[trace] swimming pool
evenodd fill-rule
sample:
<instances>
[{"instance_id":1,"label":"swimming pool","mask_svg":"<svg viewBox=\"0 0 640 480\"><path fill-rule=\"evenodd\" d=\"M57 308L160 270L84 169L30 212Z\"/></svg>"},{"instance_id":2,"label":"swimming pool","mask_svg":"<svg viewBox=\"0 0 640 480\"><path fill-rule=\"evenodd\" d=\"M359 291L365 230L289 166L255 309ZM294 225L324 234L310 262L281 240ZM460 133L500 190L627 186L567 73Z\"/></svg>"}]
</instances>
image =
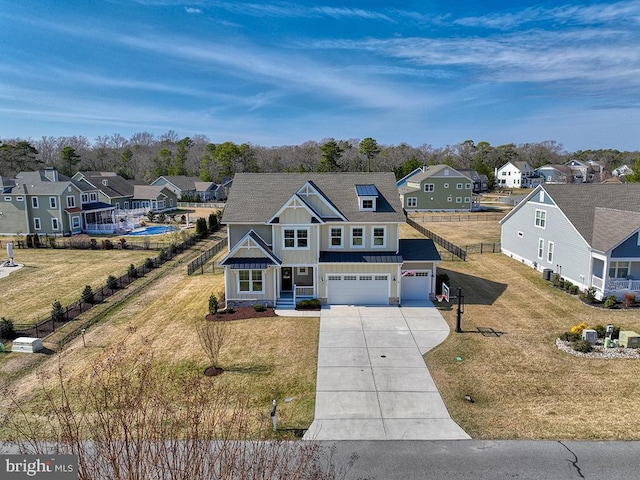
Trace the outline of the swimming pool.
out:
<instances>
[{"instance_id":1,"label":"swimming pool","mask_svg":"<svg viewBox=\"0 0 640 480\"><path fill-rule=\"evenodd\" d=\"M156 235L171 232L176 230L176 226L146 226L148 227L143 227L133 230L127 234L130 236L137 236Z\"/></svg>"}]
</instances>

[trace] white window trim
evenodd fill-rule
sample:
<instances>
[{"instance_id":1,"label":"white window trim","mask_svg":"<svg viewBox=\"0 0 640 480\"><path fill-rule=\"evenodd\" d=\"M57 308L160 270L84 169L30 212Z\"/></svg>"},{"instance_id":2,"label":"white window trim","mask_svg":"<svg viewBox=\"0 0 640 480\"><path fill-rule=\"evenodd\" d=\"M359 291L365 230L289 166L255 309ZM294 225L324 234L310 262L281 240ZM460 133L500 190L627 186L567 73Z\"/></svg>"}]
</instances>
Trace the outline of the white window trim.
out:
<instances>
[{"instance_id":1,"label":"white window trim","mask_svg":"<svg viewBox=\"0 0 640 480\"><path fill-rule=\"evenodd\" d=\"M547 262L549 263L553 263L554 249L554 242L550 241L549 240L547 247Z\"/></svg>"},{"instance_id":2,"label":"white window trim","mask_svg":"<svg viewBox=\"0 0 640 480\"><path fill-rule=\"evenodd\" d=\"M450 185L448 184L450 183L444 183L443 186L444 189L448 189Z\"/></svg>"},{"instance_id":3,"label":"white window trim","mask_svg":"<svg viewBox=\"0 0 640 480\"><path fill-rule=\"evenodd\" d=\"M56 209L57 207L57 197L52 196L50 197L49 198L49 204L51 209Z\"/></svg>"},{"instance_id":4,"label":"white window trim","mask_svg":"<svg viewBox=\"0 0 640 480\"><path fill-rule=\"evenodd\" d=\"M472 184L470 183L466 183L465 185L465 189L472 189Z\"/></svg>"},{"instance_id":5,"label":"white window trim","mask_svg":"<svg viewBox=\"0 0 640 480\"><path fill-rule=\"evenodd\" d=\"M424 191L428 193L431 193L435 191L435 184L427 183L429 184L424 184Z\"/></svg>"},{"instance_id":6,"label":"white window trim","mask_svg":"<svg viewBox=\"0 0 640 480\"><path fill-rule=\"evenodd\" d=\"M543 259L544 255L544 240L543 238L539 238L538 243L538 259Z\"/></svg>"},{"instance_id":7,"label":"white window trim","mask_svg":"<svg viewBox=\"0 0 640 480\"><path fill-rule=\"evenodd\" d=\"M67 196L66 199L67 204L67 208L73 208L76 206L75 203L75 197L73 196Z\"/></svg>"},{"instance_id":8,"label":"white window trim","mask_svg":"<svg viewBox=\"0 0 640 480\"><path fill-rule=\"evenodd\" d=\"M251 294L264 294L265 283L264 279L265 275L263 270L238 270L237 279L237 290L238 294L244 295ZM249 290L240 290L240 272L249 272L249 280L248 278L249 286ZM260 272L261 277L262 289L260 290L253 290L253 284L254 281L253 276L253 272Z\"/></svg>"},{"instance_id":9,"label":"white window trim","mask_svg":"<svg viewBox=\"0 0 640 480\"><path fill-rule=\"evenodd\" d=\"M350 246L351 248L358 249L365 248L366 241L365 240L366 231L365 233L365 227L361 226L351 226L350 229L350 237L351 241ZM353 241L355 237L354 238L354 233L353 233L355 229L361 229L362 231L362 236L356 238L361 238L363 244L359 245L354 245Z\"/></svg>"},{"instance_id":10,"label":"white window trim","mask_svg":"<svg viewBox=\"0 0 640 480\"><path fill-rule=\"evenodd\" d=\"M82 193L81 196L81 202L82 204L89 203L89 195L86 193Z\"/></svg>"},{"instance_id":11,"label":"white window trim","mask_svg":"<svg viewBox=\"0 0 640 480\"><path fill-rule=\"evenodd\" d=\"M52 229L53 231L57 231L60 230L60 223L58 219L59 218L53 217L51 219L51 223Z\"/></svg>"},{"instance_id":12,"label":"white window trim","mask_svg":"<svg viewBox=\"0 0 640 480\"><path fill-rule=\"evenodd\" d=\"M90 195L90 201L93 202L97 202L98 200L98 194L95 192L91 192Z\"/></svg>"},{"instance_id":13,"label":"white window trim","mask_svg":"<svg viewBox=\"0 0 640 480\"><path fill-rule=\"evenodd\" d=\"M464 199L464 203L471 203L471 198L469 197L465 197Z\"/></svg>"},{"instance_id":14,"label":"white window trim","mask_svg":"<svg viewBox=\"0 0 640 480\"><path fill-rule=\"evenodd\" d=\"M463 203L462 201L462 197L456 197L456 203Z\"/></svg>"},{"instance_id":15,"label":"white window trim","mask_svg":"<svg viewBox=\"0 0 640 480\"><path fill-rule=\"evenodd\" d=\"M453 202L453 197L451 196L450 195L447 199L448 202Z\"/></svg>"},{"instance_id":16,"label":"white window trim","mask_svg":"<svg viewBox=\"0 0 640 480\"><path fill-rule=\"evenodd\" d=\"M72 228L77 229L81 227L81 223L80 218L79 216L73 216L72 219Z\"/></svg>"},{"instance_id":17,"label":"white window trim","mask_svg":"<svg viewBox=\"0 0 640 480\"><path fill-rule=\"evenodd\" d=\"M460 190L463 189L463 184L461 183L457 183L456 185L456 189Z\"/></svg>"},{"instance_id":18,"label":"white window trim","mask_svg":"<svg viewBox=\"0 0 640 480\"><path fill-rule=\"evenodd\" d=\"M308 275L308 267L304 266L300 266L302 267L297 267L297 274L300 275Z\"/></svg>"},{"instance_id":19,"label":"white window trim","mask_svg":"<svg viewBox=\"0 0 640 480\"><path fill-rule=\"evenodd\" d=\"M538 209L535 210L535 214L534 225L538 228L545 229L546 227L546 210ZM539 218L538 213L539 212L542 214Z\"/></svg>"},{"instance_id":20,"label":"white window trim","mask_svg":"<svg viewBox=\"0 0 640 480\"><path fill-rule=\"evenodd\" d=\"M407 207L409 208L413 208L417 207L417 197L407 197Z\"/></svg>"},{"instance_id":21,"label":"white window trim","mask_svg":"<svg viewBox=\"0 0 640 480\"><path fill-rule=\"evenodd\" d=\"M31 198L32 202L32 208L36 209L39 208L39 201L38 197L33 197Z\"/></svg>"},{"instance_id":22,"label":"white window trim","mask_svg":"<svg viewBox=\"0 0 640 480\"><path fill-rule=\"evenodd\" d=\"M310 229L307 227L287 227L282 229L282 246L283 250L310 250ZM289 247L285 245L285 231L293 229L294 235L293 239L294 241L294 247ZM307 243L307 247L299 247L299 239L298 235L299 231L306 231L307 236L306 237Z\"/></svg>"},{"instance_id":23,"label":"white window trim","mask_svg":"<svg viewBox=\"0 0 640 480\"><path fill-rule=\"evenodd\" d=\"M371 247L374 248L386 248L387 242L387 227L385 226L379 226L377 227L373 227L371 230ZM383 237L383 244L381 245L376 245L374 240L378 237L375 236L375 231L378 229L382 229L384 233L382 239Z\"/></svg>"},{"instance_id":24,"label":"white window trim","mask_svg":"<svg viewBox=\"0 0 640 480\"><path fill-rule=\"evenodd\" d=\"M336 249L340 248L344 248L344 227L340 226L339 227L331 226L329 229L329 248ZM333 229L340 230L340 244L338 245L333 245L332 241L334 237L333 237L332 233Z\"/></svg>"},{"instance_id":25,"label":"white window trim","mask_svg":"<svg viewBox=\"0 0 640 480\"><path fill-rule=\"evenodd\" d=\"M37 230L41 230L41 221L39 217L35 217L33 218L34 224L34 229Z\"/></svg>"}]
</instances>

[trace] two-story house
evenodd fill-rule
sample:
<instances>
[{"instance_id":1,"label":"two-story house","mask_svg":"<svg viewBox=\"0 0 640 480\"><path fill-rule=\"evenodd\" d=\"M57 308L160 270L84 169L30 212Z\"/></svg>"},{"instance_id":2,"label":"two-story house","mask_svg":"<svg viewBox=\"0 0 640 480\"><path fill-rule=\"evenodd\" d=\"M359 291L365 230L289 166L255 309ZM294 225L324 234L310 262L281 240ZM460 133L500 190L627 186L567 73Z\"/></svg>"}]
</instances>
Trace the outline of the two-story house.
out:
<instances>
[{"instance_id":1,"label":"two-story house","mask_svg":"<svg viewBox=\"0 0 640 480\"><path fill-rule=\"evenodd\" d=\"M533 188L541 184L543 180L527 162L521 161L515 161L513 162L508 162L495 170L495 177L496 187L501 188Z\"/></svg>"},{"instance_id":2,"label":"two-story house","mask_svg":"<svg viewBox=\"0 0 640 480\"><path fill-rule=\"evenodd\" d=\"M473 180L450 166L441 164L442 165L427 166L406 180L403 187L398 188L404 209L408 212L443 211L469 211L476 210L479 206L479 196L473 196Z\"/></svg>"},{"instance_id":3,"label":"two-story house","mask_svg":"<svg viewBox=\"0 0 640 480\"><path fill-rule=\"evenodd\" d=\"M270 305L293 305L300 297L317 298L326 304L397 304L402 301L427 300L434 295L436 266L440 258L432 241L427 239L400 239L400 226L405 220L393 173L342 173L258 174L242 173L236 175L222 219L228 230L228 253L220 263L225 268L225 294L228 305L263 303Z\"/></svg>"},{"instance_id":4,"label":"two-story house","mask_svg":"<svg viewBox=\"0 0 640 480\"><path fill-rule=\"evenodd\" d=\"M640 299L640 184L543 185L536 188L508 214L501 221L501 248L503 253L541 271L555 272L581 289L593 288L599 300L615 294L619 299L626 293L633 293Z\"/></svg>"},{"instance_id":5,"label":"two-story house","mask_svg":"<svg viewBox=\"0 0 640 480\"><path fill-rule=\"evenodd\" d=\"M206 202L215 200L218 187L215 183L201 181L198 177L178 176L160 176L150 184L153 185L160 185L165 186L175 193L179 201L187 201L186 199L193 201Z\"/></svg>"},{"instance_id":6,"label":"two-story house","mask_svg":"<svg viewBox=\"0 0 640 480\"><path fill-rule=\"evenodd\" d=\"M96 188L84 181L76 181L61 175L52 167L36 172L22 172L17 175L12 186L3 193L0 205L1 233L11 235L20 232L27 234L68 235L76 234L86 231L88 224L100 222L114 222L113 207L98 201Z\"/></svg>"}]
</instances>

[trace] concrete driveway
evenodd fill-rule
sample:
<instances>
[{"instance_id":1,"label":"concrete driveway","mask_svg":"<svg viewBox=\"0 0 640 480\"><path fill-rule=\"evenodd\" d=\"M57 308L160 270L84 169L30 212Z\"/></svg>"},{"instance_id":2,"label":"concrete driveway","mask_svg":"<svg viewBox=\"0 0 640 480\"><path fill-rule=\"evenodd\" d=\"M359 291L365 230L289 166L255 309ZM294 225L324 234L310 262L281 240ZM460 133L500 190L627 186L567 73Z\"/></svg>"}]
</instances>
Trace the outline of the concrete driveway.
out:
<instances>
[{"instance_id":1,"label":"concrete driveway","mask_svg":"<svg viewBox=\"0 0 640 480\"><path fill-rule=\"evenodd\" d=\"M449 440L470 438L451 418L422 358L423 354L443 341L449 335L449 327L431 302L423 302L401 306L325 306L321 312L315 418L304 438L318 440Z\"/></svg>"}]
</instances>

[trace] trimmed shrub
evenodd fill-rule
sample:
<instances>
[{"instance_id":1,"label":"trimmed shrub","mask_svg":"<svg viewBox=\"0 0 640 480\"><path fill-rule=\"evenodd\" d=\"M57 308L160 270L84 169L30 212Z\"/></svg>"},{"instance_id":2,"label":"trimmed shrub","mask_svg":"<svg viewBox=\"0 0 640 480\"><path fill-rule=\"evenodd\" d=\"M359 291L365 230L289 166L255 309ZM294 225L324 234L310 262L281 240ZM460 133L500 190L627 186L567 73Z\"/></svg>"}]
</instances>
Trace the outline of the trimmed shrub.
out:
<instances>
[{"instance_id":1,"label":"trimmed shrub","mask_svg":"<svg viewBox=\"0 0 640 480\"><path fill-rule=\"evenodd\" d=\"M8 340L14 339L15 335L15 331L13 321L4 317L2 317L0 321L0 338Z\"/></svg>"},{"instance_id":2,"label":"trimmed shrub","mask_svg":"<svg viewBox=\"0 0 640 480\"><path fill-rule=\"evenodd\" d=\"M132 264L129 265L127 272L128 276L132 278L136 278L138 275L138 273L136 267Z\"/></svg>"},{"instance_id":3,"label":"trimmed shrub","mask_svg":"<svg viewBox=\"0 0 640 480\"><path fill-rule=\"evenodd\" d=\"M559 336L560 340L570 342L576 342L574 341L580 340L580 334L577 334L572 332L566 331L568 332L564 332Z\"/></svg>"},{"instance_id":4,"label":"trimmed shrub","mask_svg":"<svg viewBox=\"0 0 640 480\"><path fill-rule=\"evenodd\" d=\"M33 239L32 235L28 234L26 236L26 242L27 248L33 248Z\"/></svg>"},{"instance_id":5,"label":"trimmed shrub","mask_svg":"<svg viewBox=\"0 0 640 480\"><path fill-rule=\"evenodd\" d=\"M604 307L610 309L616 308L617 300L615 295L611 295L607 297L604 303Z\"/></svg>"},{"instance_id":6,"label":"trimmed shrub","mask_svg":"<svg viewBox=\"0 0 640 480\"><path fill-rule=\"evenodd\" d=\"M623 297L623 304L625 308L627 308L631 306L635 303L635 294L633 293L625 293Z\"/></svg>"},{"instance_id":7,"label":"trimmed shrub","mask_svg":"<svg viewBox=\"0 0 640 480\"><path fill-rule=\"evenodd\" d=\"M114 248L114 246L112 242L108 239L106 239L102 241L102 249L106 250L110 250Z\"/></svg>"},{"instance_id":8,"label":"trimmed shrub","mask_svg":"<svg viewBox=\"0 0 640 480\"><path fill-rule=\"evenodd\" d=\"M586 323L582 322L582 323L572 326L570 330L571 333L574 333L580 336L583 330L587 328L588 326Z\"/></svg>"},{"instance_id":9,"label":"trimmed shrub","mask_svg":"<svg viewBox=\"0 0 640 480\"><path fill-rule=\"evenodd\" d=\"M218 218L216 214L217 213L212 212L209 216L209 230L213 231L217 229L218 223Z\"/></svg>"},{"instance_id":10,"label":"trimmed shrub","mask_svg":"<svg viewBox=\"0 0 640 480\"><path fill-rule=\"evenodd\" d=\"M54 321L62 321L64 318L64 313L63 308L60 302L60 301L57 300L52 303L51 316Z\"/></svg>"},{"instance_id":11,"label":"trimmed shrub","mask_svg":"<svg viewBox=\"0 0 640 480\"><path fill-rule=\"evenodd\" d=\"M120 247L121 249L125 249L128 248L127 241L125 238L120 238L119 241Z\"/></svg>"},{"instance_id":12,"label":"trimmed shrub","mask_svg":"<svg viewBox=\"0 0 640 480\"><path fill-rule=\"evenodd\" d=\"M571 287L574 286L572 282L568 280L564 280L563 288L567 290L570 290Z\"/></svg>"},{"instance_id":13,"label":"trimmed shrub","mask_svg":"<svg viewBox=\"0 0 640 480\"><path fill-rule=\"evenodd\" d=\"M254 311L257 312L262 312L266 311L266 307L262 304L254 304L253 307Z\"/></svg>"},{"instance_id":14,"label":"trimmed shrub","mask_svg":"<svg viewBox=\"0 0 640 480\"><path fill-rule=\"evenodd\" d=\"M151 269L155 267L155 263L154 262L151 258L147 257L145 260L144 266L148 269Z\"/></svg>"},{"instance_id":15,"label":"trimmed shrub","mask_svg":"<svg viewBox=\"0 0 640 480\"><path fill-rule=\"evenodd\" d=\"M115 290L117 287L117 279L113 275L109 275L107 278L106 285L107 288L111 290Z\"/></svg>"},{"instance_id":16,"label":"trimmed shrub","mask_svg":"<svg viewBox=\"0 0 640 480\"><path fill-rule=\"evenodd\" d=\"M211 294L209 298L209 304L208 302L209 312L210 314L214 314L218 313L219 302L216 296L217 295Z\"/></svg>"},{"instance_id":17,"label":"trimmed shrub","mask_svg":"<svg viewBox=\"0 0 640 480\"><path fill-rule=\"evenodd\" d=\"M97 241L95 238L91 238L89 244L89 248L93 250L96 250L97 248Z\"/></svg>"},{"instance_id":18,"label":"trimmed shrub","mask_svg":"<svg viewBox=\"0 0 640 480\"><path fill-rule=\"evenodd\" d=\"M591 328L596 331L599 338L604 338L606 334L606 328L604 325L600 324L599 324Z\"/></svg>"},{"instance_id":19,"label":"trimmed shrub","mask_svg":"<svg viewBox=\"0 0 640 480\"><path fill-rule=\"evenodd\" d=\"M595 288L591 287L590 287L584 292L583 297L584 301L590 304L594 303L596 299L595 294Z\"/></svg>"},{"instance_id":20,"label":"trimmed shrub","mask_svg":"<svg viewBox=\"0 0 640 480\"><path fill-rule=\"evenodd\" d=\"M196 228L195 232L198 236L202 237L206 236L207 232L207 223L205 219L203 218L198 218L196 222Z\"/></svg>"},{"instance_id":21,"label":"trimmed shrub","mask_svg":"<svg viewBox=\"0 0 640 480\"><path fill-rule=\"evenodd\" d=\"M592 345L588 342L584 340L576 340L572 345L573 349L576 351L583 353L589 353L593 351L593 349Z\"/></svg>"},{"instance_id":22,"label":"trimmed shrub","mask_svg":"<svg viewBox=\"0 0 640 480\"><path fill-rule=\"evenodd\" d=\"M579 287L576 285L572 285L568 288L568 292L572 295L577 295L579 291Z\"/></svg>"},{"instance_id":23,"label":"trimmed shrub","mask_svg":"<svg viewBox=\"0 0 640 480\"><path fill-rule=\"evenodd\" d=\"M81 301L88 303L93 303L94 299L94 295L95 295L90 285L86 285L83 290L81 296Z\"/></svg>"}]
</instances>

